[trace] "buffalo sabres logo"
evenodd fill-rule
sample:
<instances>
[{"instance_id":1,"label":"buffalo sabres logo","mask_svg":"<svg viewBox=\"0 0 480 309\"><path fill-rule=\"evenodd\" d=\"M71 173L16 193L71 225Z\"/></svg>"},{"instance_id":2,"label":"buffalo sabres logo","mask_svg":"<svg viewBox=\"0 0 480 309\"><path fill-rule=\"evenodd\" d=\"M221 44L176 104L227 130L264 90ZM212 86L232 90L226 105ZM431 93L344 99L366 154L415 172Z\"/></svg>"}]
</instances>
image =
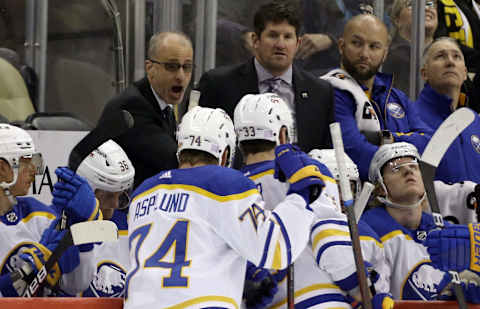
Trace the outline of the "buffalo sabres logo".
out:
<instances>
[{"instance_id":1,"label":"buffalo sabres logo","mask_svg":"<svg viewBox=\"0 0 480 309\"><path fill-rule=\"evenodd\" d=\"M395 118L399 119L404 118L405 114L404 110L403 110L402 106L397 103L392 102L387 104L387 110L390 115Z\"/></svg>"},{"instance_id":2,"label":"buffalo sabres logo","mask_svg":"<svg viewBox=\"0 0 480 309\"><path fill-rule=\"evenodd\" d=\"M97 267L97 271L96 275L94 279L91 283L87 291L83 292L83 296L90 297L123 297L124 293L125 284L126 272L123 268L114 262L104 261Z\"/></svg>"},{"instance_id":3,"label":"buffalo sabres logo","mask_svg":"<svg viewBox=\"0 0 480 309\"><path fill-rule=\"evenodd\" d=\"M471 143L473 147L477 153L480 153L480 138L476 135L472 135L470 141L471 139Z\"/></svg>"}]
</instances>

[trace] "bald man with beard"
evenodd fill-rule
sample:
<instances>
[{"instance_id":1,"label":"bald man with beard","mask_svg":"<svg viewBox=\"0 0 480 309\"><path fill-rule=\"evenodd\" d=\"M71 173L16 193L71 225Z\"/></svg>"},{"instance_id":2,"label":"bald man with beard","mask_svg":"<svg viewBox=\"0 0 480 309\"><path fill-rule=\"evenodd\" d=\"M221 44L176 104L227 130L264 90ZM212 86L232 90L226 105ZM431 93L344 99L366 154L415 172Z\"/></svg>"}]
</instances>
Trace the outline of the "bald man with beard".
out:
<instances>
[{"instance_id":1,"label":"bald man with beard","mask_svg":"<svg viewBox=\"0 0 480 309\"><path fill-rule=\"evenodd\" d=\"M388 142L398 142L405 141L413 144L422 152L432 132L420 119L412 103L403 92L393 87L393 79L391 75L380 73L379 69L385 60L388 52L388 31L384 23L374 15L357 15L346 24L343 35L339 40L338 45L341 61L340 68L332 71L321 77L330 82L335 88L335 113L336 121L340 122L346 152L358 166L361 179L367 180L369 164L380 144Z\"/></svg>"}]
</instances>

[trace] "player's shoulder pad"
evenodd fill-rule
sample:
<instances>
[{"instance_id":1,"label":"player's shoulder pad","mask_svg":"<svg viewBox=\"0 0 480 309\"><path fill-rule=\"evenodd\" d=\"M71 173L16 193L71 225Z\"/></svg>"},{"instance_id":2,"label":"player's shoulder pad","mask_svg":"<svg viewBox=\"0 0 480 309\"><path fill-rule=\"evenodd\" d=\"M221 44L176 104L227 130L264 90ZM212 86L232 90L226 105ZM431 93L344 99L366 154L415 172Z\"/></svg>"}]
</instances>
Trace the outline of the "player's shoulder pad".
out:
<instances>
[{"instance_id":1,"label":"player's shoulder pad","mask_svg":"<svg viewBox=\"0 0 480 309\"><path fill-rule=\"evenodd\" d=\"M118 230L128 230L128 228L127 213L123 210L117 210L119 209L115 210L111 219L109 220L113 222L117 225Z\"/></svg>"},{"instance_id":2,"label":"player's shoulder pad","mask_svg":"<svg viewBox=\"0 0 480 309\"><path fill-rule=\"evenodd\" d=\"M360 235L363 236L367 236L373 238L379 242L380 242L380 239L378 235L369 224L368 224L364 221L360 220L358 223L358 230Z\"/></svg>"},{"instance_id":3,"label":"player's shoulder pad","mask_svg":"<svg viewBox=\"0 0 480 309\"><path fill-rule=\"evenodd\" d=\"M378 238L381 239L388 234L398 230L403 233L408 235L408 232L390 216L384 207L376 207L365 212L362 216L360 222L364 221L377 235Z\"/></svg>"},{"instance_id":4,"label":"player's shoulder pad","mask_svg":"<svg viewBox=\"0 0 480 309\"><path fill-rule=\"evenodd\" d=\"M273 175L274 171L275 163L272 159L271 161L265 161L257 163L247 165L241 168L241 172L247 177L251 179L254 179L263 175L266 173L270 173Z\"/></svg>"},{"instance_id":5,"label":"player's shoulder pad","mask_svg":"<svg viewBox=\"0 0 480 309\"><path fill-rule=\"evenodd\" d=\"M164 186L168 187L170 185L181 186L186 190L190 190L200 192L206 192L218 196L225 197L238 194L247 193L254 194L258 192L253 181L243 175L240 171L229 168L212 165L198 167L165 171L144 181L134 192L132 199L136 196L157 186Z\"/></svg>"},{"instance_id":6,"label":"player's shoulder pad","mask_svg":"<svg viewBox=\"0 0 480 309\"><path fill-rule=\"evenodd\" d=\"M46 217L51 219L55 219L58 215L53 208L46 205L40 201L32 197L17 197L17 210L21 213L21 217L24 218L37 216L41 216Z\"/></svg>"}]
</instances>

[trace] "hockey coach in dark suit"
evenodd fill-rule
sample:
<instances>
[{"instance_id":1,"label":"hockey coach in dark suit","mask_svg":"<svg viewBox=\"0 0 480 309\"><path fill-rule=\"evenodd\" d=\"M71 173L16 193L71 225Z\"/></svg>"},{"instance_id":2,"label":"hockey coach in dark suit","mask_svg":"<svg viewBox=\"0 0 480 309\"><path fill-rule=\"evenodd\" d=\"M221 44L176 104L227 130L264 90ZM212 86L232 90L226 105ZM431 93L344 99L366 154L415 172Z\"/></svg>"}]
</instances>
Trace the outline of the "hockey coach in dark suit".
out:
<instances>
[{"instance_id":1,"label":"hockey coach in dark suit","mask_svg":"<svg viewBox=\"0 0 480 309\"><path fill-rule=\"evenodd\" d=\"M218 107L223 109L233 118L234 109L239 100L246 94L255 94L267 92L274 92L286 100L294 116L295 122L295 133L289 137L301 147L305 152L315 148L331 148L331 142L328 125L334 121L333 90L329 83L321 80L300 68L292 64L300 41L299 35L300 29L300 10L296 3L289 1L274 1L261 6L254 16L255 33L253 38L254 58L246 63L234 66L220 67L207 72L201 77L198 88L201 93L199 105L209 107Z\"/></svg>"},{"instance_id":2,"label":"hockey coach in dark suit","mask_svg":"<svg viewBox=\"0 0 480 309\"><path fill-rule=\"evenodd\" d=\"M134 187L138 186L141 182L163 170L178 168L176 155L177 145L175 138L176 122L172 107L182 102L185 91L190 82L193 68L193 51L190 39L181 33L164 32L153 35L149 43L148 58L145 62L146 77L134 83L122 93L112 99L105 107L99 121L99 127L107 115L113 111L123 109L131 113L134 119L134 126L124 134L114 139L124 149L135 168L135 178Z\"/></svg>"}]
</instances>

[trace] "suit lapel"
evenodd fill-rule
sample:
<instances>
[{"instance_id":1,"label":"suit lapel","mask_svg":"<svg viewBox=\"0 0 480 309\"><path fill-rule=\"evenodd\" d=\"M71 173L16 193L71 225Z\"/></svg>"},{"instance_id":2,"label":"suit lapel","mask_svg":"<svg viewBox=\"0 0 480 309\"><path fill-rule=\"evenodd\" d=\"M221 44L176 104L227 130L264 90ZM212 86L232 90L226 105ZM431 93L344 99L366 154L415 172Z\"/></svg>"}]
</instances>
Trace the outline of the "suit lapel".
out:
<instances>
[{"instance_id":1,"label":"suit lapel","mask_svg":"<svg viewBox=\"0 0 480 309\"><path fill-rule=\"evenodd\" d=\"M258 77L255 69L254 62L254 58L251 59L251 60L244 64L242 68L240 69L241 75L241 79L239 85L241 85L242 89L242 93L247 94L258 94L259 92L258 81Z\"/></svg>"},{"instance_id":2,"label":"suit lapel","mask_svg":"<svg viewBox=\"0 0 480 309\"><path fill-rule=\"evenodd\" d=\"M310 104L310 99L311 93L308 91L307 82L300 71L294 66L292 70L292 79L295 96L294 97L295 114L297 129L297 136L299 145L303 148L303 146L310 144L310 140L313 132L311 130L315 121L313 116L315 116L315 111L313 107L314 104Z\"/></svg>"}]
</instances>

